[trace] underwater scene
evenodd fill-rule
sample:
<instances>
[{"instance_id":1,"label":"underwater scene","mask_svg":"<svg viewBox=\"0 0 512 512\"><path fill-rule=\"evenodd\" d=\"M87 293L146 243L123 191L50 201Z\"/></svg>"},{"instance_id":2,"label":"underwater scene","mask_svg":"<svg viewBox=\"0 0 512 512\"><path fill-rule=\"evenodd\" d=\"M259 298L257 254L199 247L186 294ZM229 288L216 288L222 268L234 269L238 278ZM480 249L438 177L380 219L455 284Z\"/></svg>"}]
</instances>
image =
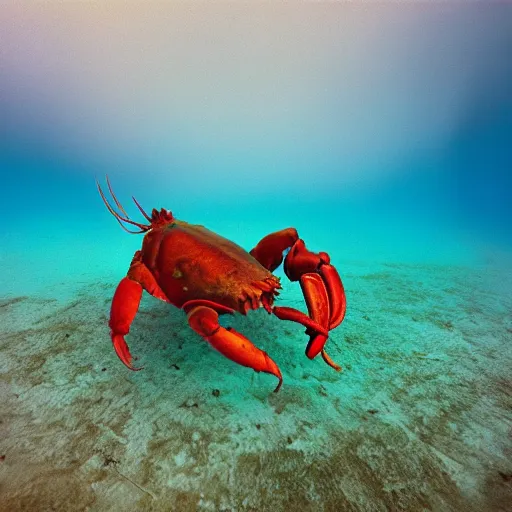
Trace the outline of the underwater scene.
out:
<instances>
[{"instance_id":1,"label":"underwater scene","mask_svg":"<svg viewBox=\"0 0 512 512\"><path fill-rule=\"evenodd\" d=\"M512 5L505 2L91 2L2 2L0 9L0 271L0 511L332 511L511 511L512 502Z\"/></svg>"}]
</instances>

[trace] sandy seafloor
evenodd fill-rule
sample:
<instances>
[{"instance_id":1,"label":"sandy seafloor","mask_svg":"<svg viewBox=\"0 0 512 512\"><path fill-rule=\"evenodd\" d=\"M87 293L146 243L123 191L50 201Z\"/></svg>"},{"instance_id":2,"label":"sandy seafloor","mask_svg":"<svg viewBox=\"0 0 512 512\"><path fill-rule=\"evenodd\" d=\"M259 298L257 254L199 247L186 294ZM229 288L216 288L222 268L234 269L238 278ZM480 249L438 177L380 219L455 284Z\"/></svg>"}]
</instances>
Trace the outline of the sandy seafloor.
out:
<instances>
[{"instance_id":1,"label":"sandy seafloor","mask_svg":"<svg viewBox=\"0 0 512 512\"><path fill-rule=\"evenodd\" d=\"M189 329L184 313L145 294L127 342L146 369L135 374L124 368L112 349L107 326L110 303L118 278L59 283L27 296L9 295L0 302L0 378L2 402L0 421L0 509L4 511L78 511L311 510L498 511L511 510L512 496L512 303L512 275L489 267L355 263L338 265L347 291L348 309L344 324L333 332L326 348L333 359L343 365L343 373L336 373L319 358L311 361L303 355L307 339L301 326L269 316L262 310L224 319L269 353L283 371L284 383L280 392L274 395L275 378L234 364L216 352ZM306 310L298 285L285 279L280 302Z\"/></svg>"}]
</instances>

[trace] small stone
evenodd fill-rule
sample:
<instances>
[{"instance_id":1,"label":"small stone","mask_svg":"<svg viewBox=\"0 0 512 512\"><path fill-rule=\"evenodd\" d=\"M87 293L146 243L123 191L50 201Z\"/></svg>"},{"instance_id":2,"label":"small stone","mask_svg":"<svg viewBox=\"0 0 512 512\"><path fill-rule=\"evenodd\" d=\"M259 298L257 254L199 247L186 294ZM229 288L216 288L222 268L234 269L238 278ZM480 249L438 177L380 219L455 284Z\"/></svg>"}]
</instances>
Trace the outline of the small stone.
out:
<instances>
[{"instance_id":1,"label":"small stone","mask_svg":"<svg viewBox=\"0 0 512 512\"><path fill-rule=\"evenodd\" d=\"M194 407L198 408L198 405L193 399L189 399L185 401L180 407L185 407L190 408Z\"/></svg>"},{"instance_id":2,"label":"small stone","mask_svg":"<svg viewBox=\"0 0 512 512\"><path fill-rule=\"evenodd\" d=\"M508 482L512 482L512 473L506 473L499 471L498 472L499 474L503 480L503 481Z\"/></svg>"},{"instance_id":3,"label":"small stone","mask_svg":"<svg viewBox=\"0 0 512 512\"><path fill-rule=\"evenodd\" d=\"M114 466L116 466L117 465L119 461L112 457L107 455L104 456L103 467Z\"/></svg>"},{"instance_id":4,"label":"small stone","mask_svg":"<svg viewBox=\"0 0 512 512\"><path fill-rule=\"evenodd\" d=\"M4 461L6 457L6 455L0 455L0 462Z\"/></svg>"}]
</instances>

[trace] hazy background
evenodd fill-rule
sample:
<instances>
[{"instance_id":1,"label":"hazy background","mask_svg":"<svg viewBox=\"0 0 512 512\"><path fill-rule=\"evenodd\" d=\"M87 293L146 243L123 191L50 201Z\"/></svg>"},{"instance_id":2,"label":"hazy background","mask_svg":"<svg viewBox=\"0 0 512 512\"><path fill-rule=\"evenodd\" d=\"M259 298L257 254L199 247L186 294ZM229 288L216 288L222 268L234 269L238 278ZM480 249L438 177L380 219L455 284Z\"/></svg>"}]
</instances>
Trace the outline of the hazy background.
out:
<instances>
[{"instance_id":1,"label":"hazy background","mask_svg":"<svg viewBox=\"0 0 512 512\"><path fill-rule=\"evenodd\" d=\"M184 220L201 223L237 240L249 249L264 234L293 224L313 249L329 251L339 265L351 261L433 262L442 263L507 260L512 241L512 200L512 4L500 3L245 3L7 2L0 5L0 77L1 263L4 268L0 286L8 291L42 280L71 279L88 272L123 273L140 241L122 231L100 202L93 179L108 173L120 199L127 203L133 193L146 209L167 207Z\"/></svg>"}]
</instances>

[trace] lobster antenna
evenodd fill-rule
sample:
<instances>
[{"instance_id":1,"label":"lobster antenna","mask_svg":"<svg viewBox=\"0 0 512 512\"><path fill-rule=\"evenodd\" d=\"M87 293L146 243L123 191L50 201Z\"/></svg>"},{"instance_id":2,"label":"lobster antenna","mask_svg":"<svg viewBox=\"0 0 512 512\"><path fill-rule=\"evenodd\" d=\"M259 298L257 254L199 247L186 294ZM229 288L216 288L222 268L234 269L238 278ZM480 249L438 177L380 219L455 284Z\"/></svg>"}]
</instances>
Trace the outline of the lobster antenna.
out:
<instances>
[{"instance_id":1,"label":"lobster antenna","mask_svg":"<svg viewBox=\"0 0 512 512\"><path fill-rule=\"evenodd\" d=\"M117 206L125 216L127 218L129 218L129 216L124 209L120 203L117 199L113 191L109 180L108 175L106 175L106 179L109 190Z\"/></svg>"},{"instance_id":2,"label":"lobster antenna","mask_svg":"<svg viewBox=\"0 0 512 512\"><path fill-rule=\"evenodd\" d=\"M120 204L116 199L112 191L110 185L109 188L116 204L123 212L127 216L125 217L121 216L118 212L117 213L106 198L97 180L96 181L97 187L100 194L104 203L109 211L116 219L124 230L132 234L137 234L145 232L152 228L151 226L135 222L128 218L128 216ZM140 231L131 231L126 228L121 222L125 222L136 226L140 228Z\"/></svg>"},{"instance_id":3,"label":"lobster antenna","mask_svg":"<svg viewBox=\"0 0 512 512\"><path fill-rule=\"evenodd\" d=\"M148 231L147 229L142 229L138 231L134 231L130 230L123 225L120 219L116 217L116 219L120 225L127 233L134 234L139 234L144 233Z\"/></svg>"},{"instance_id":4,"label":"lobster antenna","mask_svg":"<svg viewBox=\"0 0 512 512\"><path fill-rule=\"evenodd\" d=\"M143 209L133 195L132 198L138 208L144 216L150 223L152 220Z\"/></svg>"}]
</instances>

